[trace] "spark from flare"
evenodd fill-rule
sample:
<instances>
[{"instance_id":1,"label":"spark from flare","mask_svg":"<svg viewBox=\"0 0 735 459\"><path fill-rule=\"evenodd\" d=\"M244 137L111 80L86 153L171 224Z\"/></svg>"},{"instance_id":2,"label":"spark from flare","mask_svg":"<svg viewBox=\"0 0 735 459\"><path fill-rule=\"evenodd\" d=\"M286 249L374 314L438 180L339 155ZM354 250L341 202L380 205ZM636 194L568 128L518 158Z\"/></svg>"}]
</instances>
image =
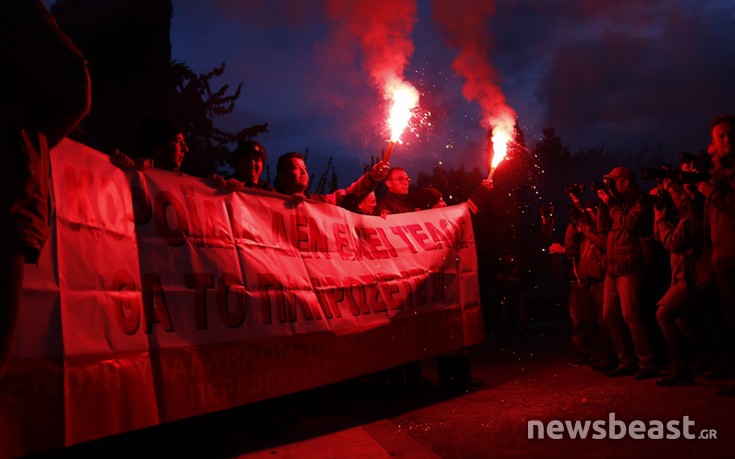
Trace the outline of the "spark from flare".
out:
<instances>
[{"instance_id":1,"label":"spark from flare","mask_svg":"<svg viewBox=\"0 0 735 459\"><path fill-rule=\"evenodd\" d=\"M492 40L488 25L489 20L495 11L495 2L491 0L467 0L460 2L448 2L440 0L432 1L433 17L443 32L446 44L459 52L451 68L465 79L461 92L467 101L479 103L483 114L481 123L483 128L492 132L493 152L488 152L491 176L498 164L505 158L509 141L514 140L516 112L508 105L499 83L499 75L489 59Z\"/></svg>"},{"instance_id":2,"label":"spark from flare","mask_svg":"<svg viewBox=\"0 0 735 459\"><path fill-rule=\"evenodd\" d=\"M418 102L419 93L413 86L405 81L403 75L414 49L411 35L417 19L417 0L376 0L357 2L347 2L343 0L327 0L326 5L327 16L341 32L339 36L342 40L355 41L362 51L361 65L368 72L370 81L381 93L388 106L387 122L390 133L390 139L386 155L387 157L411 119L412 113Z\"/></svg>"}]
</instances>

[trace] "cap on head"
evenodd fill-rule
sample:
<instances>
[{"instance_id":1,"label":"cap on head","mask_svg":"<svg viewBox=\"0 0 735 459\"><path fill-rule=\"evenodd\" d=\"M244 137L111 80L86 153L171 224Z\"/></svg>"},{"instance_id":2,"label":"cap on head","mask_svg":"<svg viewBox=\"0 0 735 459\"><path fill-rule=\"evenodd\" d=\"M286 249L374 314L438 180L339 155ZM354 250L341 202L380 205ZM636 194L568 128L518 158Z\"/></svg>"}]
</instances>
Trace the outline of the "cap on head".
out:
<instances>
[{"instance_id":1,"label":"cap on head","mask_svg":"<svg viewBox=\"0 0 735 459\"><path fill-rule=\"evenodd\" d=\"M442 194L434 188L430 187L424 187L416 190L413 195L412 199L415 207L416 207L422 210L426 210L434 208L439 202L442 198Z\"/></svg>"},{"instance_id":2,"label":"cap on head","mask_svg":"<svg viewBox=\"0 0 735 459\"><path fill-rule=\"evenodd\" d=\"M626 179L632 182L636 178L633 170L627 167L620 166L614 168L610 173L604 176L604 178L615 180L620 179Z\"/></svg>"},{"instance_id":3,"label":"cap on head","mask_svg":"<svg viewBox=\"0 0 735 459\"><path fill-rule=\"evenodd\" d=\"M265 149L262 144L256 141L252 140L247 140L239 143L233 154L233 160L232 162L233 166L236 165L241 158L248 154L252 154L257 155L261 158L263 163L265 164L267 160L267 154Z\"/></svg>"}]
</instances>

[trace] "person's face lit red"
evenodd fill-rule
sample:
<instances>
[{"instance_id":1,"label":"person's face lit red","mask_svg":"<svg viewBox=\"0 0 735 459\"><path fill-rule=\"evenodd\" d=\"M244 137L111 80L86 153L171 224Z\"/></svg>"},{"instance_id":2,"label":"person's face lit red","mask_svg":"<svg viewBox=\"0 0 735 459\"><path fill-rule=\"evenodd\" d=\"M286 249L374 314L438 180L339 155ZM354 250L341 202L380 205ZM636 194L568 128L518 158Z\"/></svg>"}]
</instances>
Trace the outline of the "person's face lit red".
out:
<instances>
[{"instance_id":1,"label":"person's face lit red","mask_svg":"<svg viewBox=\"0 0 735 459\"><path fill-rule=\"evenodd\" d=\"M288 191L292 193L302 193L307 189L308 183L308 171L304 161L299 158L289 158L290 166L286 171L284 175L286 180L285 186Z\"/></svg>"},{"instance_id":2,"label":"person's face lit red","mask_svg":"<svg viewBox=\"0 0 735 459\"><path fill-rule=\"evenodd\" d=\"M716 125L712 130L712 141L716 155L720 157L731 154L735 151L735 133L732 126L728 123L724 122Z\"/></svg>"},{"instance_id":3,"label":"person's face lit red","mask_svg":"<svg viewBox=\"0 0 735 459\"><path fill-rule=\"evenodd\" d=\"M377 205L376 195L372 192L366 196L359 205L358 208L361 212L365 214L372 215L374 210Z\"/></svg>"},{"instance_id":4,"label":"person's face lit red","mask_svg":"<svg viewBox=\"0 0 735 459\"><path fill-rule=\"evenodd\" d=\"M181 132L154 151L154 166L161 169L176 171L181 167L186 154L189 151L183 135Z\"/></svg>"},{"instance_id":5,"label":"person's face lit red","mask_svg":"<svg viewBox=\"0 0 735 459\"><path fill-rule=\"evenodd\" d=\"M257 184L264 167L261 155L250 153L245 153L239 160L236 165L236 170L239 175L252 183Z\"/></svg>"},{"instance_id":6,"label":"person's face lit red","mask_svg":"<svg viewBox=\"0 0 735 459\"><path fill-rule=\"evenodd\" d=\"M390 192L400 195L408 195L411 180L408 176L406 172L402 170L394 170L391 174L386 180L386 185Z\"/></svg>"}]
</instances>

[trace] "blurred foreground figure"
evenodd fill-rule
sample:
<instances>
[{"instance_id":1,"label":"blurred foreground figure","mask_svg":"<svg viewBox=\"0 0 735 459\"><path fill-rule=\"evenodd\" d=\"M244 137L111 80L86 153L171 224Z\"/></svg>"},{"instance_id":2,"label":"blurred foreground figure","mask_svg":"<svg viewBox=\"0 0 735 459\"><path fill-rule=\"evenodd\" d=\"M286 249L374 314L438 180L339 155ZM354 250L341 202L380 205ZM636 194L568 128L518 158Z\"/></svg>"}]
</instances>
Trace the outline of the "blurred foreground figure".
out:
<instances>
[{"instance_id":1,"label":"blurred foreground figure","mask_svg":"<svg viewBox=\"0 0 735 459\"><path fill-rule=\"evenodd\" d=\"M0 233L4 242L0 250L0 378L4 371L14 339L16 323L22 295L24 263L37 263L42 248L49 234L49 189L50 169L49 150L58 144L89 113L91 100L90 83L86 60L68 37L60 31L54 19L41 1L8 1L0 18L0 36L3 44L0 53L0 72L3 90L0 129L0 146L7 161L0 170L0 181L5 187L0 196Z\"/></svg>"},{"instance_id":2,"label":"blurred foreground figure","mask_svg":"<svg viewBox=\"0 0 735 459\"><path fill-rule=\"evenodd\" d=\"M711 125L711 151L713 166L711 173L711 180L698 183L698 189L705 197L706 215L710 233L712 253L712 266L719 291L724 314L732 333L735 329L735 240L733 236L735 232L735 116L723 116L714 120ZM735 386L731 386L718 392L719 395L735 396Z\"/></svg>"}]
</instances>

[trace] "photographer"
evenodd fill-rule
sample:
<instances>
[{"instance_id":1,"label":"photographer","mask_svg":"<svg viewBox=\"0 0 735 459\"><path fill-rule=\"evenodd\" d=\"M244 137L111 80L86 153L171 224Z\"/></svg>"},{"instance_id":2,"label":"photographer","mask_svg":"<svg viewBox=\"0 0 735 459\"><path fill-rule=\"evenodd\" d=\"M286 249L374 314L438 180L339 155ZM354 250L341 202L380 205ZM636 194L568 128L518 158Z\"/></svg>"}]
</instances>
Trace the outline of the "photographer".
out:
<instances>
[{"instance_id":1,"label":"photographer","mask_svg":"<svg viewBox=\"0 0 735 459\"><path fill-rule=\"evenodd\" d=\"M580 247L580 258L578 266L578 274L580 282L580 295L588 318L587 323L589 332L591 360L590 362L592 370L605 372L614 369L617 365L617 358L615 354L615 349L606 325L603 320L605 261L606 240L611 224L609 217L609 209L599 199L585 206L585 218L581 220L579 228L584 237Z\"/></svg>"},{"instance_id":2,"label":"photographer","mask_svg":"<svg viewBox=\"0 0 735 459\"><path fill-rule=\"evenodd\" d=\"M732 332L735 328L735 239L733 235L735 231L735 116L725 116L716 118L712 123L710 128L713 166L710 180L698 183L698 189L706 198L706 208L705 213L709 223L712 253L712 264L719 291L724 314ZM718 395L735 396L735 385L718 391Z\"/></svg>"},{"instance_id":3,"label":"photographer","mask_svg":"<svg viewBox=\"0 0 735 459\"><path fill-rule=\"evenodd\" d=\"M634 173L629 167L616 167L604 177L610 185L605 190L598 190L598 195L609 209L609 213L612 223L606 242L606 274L604 284L604 296L603 315L618 355L618 367L606 373L611 377L634 375L636 379L645 379L658 376L654 350L651 339L651 330L646 326L645 295L646 267L644 261L644 251L642 239L651 236L653 225L653 213L649 197L642 192L636 183Z\"/></svg>"},{"instance_id":4,"label":"photographer","mask_svg":"<svg viewBox=\"0 0 735 459\"><path fill-rule=\"evenodd\" d=\"M567 293L567 299L569 310L569 317L572 323L572 347L574 354L568 365L574 367L588 363L590 358L588 329L586 316L580 290L579 278L577 271L579 260L579 250L584 236L580 230L580 222L584 220L584 204L581 199L584 191L584 185L580 183L573 183L564 187L564 192L568 195L572 202L567 211L568 222L564 235L564 245L554 242L549 248L549 254L564 254L564 265L569 286Z\"/></svg>"},{"instance_id":5,"label":"photographer","mask_svg":"<svg viewBox=\"0 0 735 459\"><path fill-rule=\"evenodd\" d=\"M694 192L692 188L685 190L685 185L669 178L659 179L657 198L654 207L654 234L670 254L671 280L669 288L659 301L656 316L668 348L672 373L657 380L658 386L676 386L693 384L693 370L684 348L686 337L701 356L707 354L702 333L702 308L698 307L697 300L705 295L709 276L709 268L698 261L704 257L703 203Z\"/></svg>"}]
</instances>

